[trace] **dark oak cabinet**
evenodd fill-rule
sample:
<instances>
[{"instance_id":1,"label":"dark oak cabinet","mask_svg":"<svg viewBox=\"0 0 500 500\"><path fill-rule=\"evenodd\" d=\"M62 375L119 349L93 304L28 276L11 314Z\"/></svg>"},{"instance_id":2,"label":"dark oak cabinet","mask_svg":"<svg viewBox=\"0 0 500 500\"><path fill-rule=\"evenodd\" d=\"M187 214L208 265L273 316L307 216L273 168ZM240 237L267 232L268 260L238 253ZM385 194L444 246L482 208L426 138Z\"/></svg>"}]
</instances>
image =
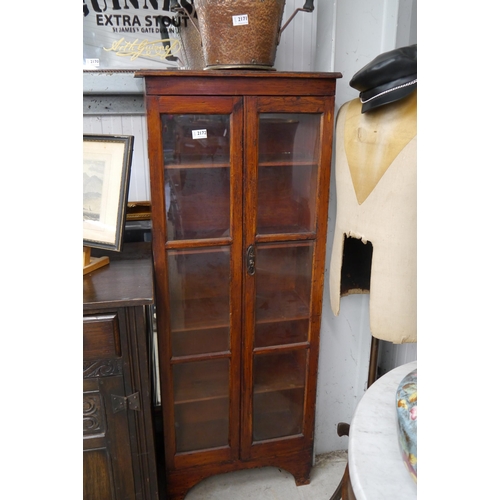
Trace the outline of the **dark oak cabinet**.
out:
<instances>
[{"instance_id":1,"label":"dark oak cabinet","mask_svg":"<svg viewBox=\"0 0 500 500\"><path fill-rule=\"evenodd\" d=\"M111 260L109 265L84 276L83 285L83 499L88 500L158 500L158 493L151 402L151 383L146 330L149 306L153 304L152 262L150 257L131 257L121 260Z\"/></svg>"},{"instance_id":2,"label":"dark oak cabinet","mask_svg":"<svg viewBox=\"0 0 500 500\"><path fill-rule=\"evenodd\" d=\"M335 84L339 74L226 71L189 71L167 72L143 71L135 74L145 79L152 206L153 244L167 488L169 498L182 499L190 487L209 475L251 467L278 466L294 474L297 484L307 484L312 461L317 372L334 115Z\"/></svg>"}]
</instances>

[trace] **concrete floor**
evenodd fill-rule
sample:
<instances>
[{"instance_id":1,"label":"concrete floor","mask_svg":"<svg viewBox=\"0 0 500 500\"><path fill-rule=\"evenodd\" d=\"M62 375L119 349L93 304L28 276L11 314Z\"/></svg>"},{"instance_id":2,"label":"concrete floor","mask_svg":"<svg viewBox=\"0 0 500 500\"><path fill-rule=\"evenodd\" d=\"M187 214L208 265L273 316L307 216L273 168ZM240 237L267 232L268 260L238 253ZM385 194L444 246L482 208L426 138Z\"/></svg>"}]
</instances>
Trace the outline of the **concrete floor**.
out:
<instances>
[{"instance_id":1,"label":"concrete floor","mask_svg":"<svg viewBox=\"0 0 500 500\"><path fill-rule=\"evenodd\" d=\"M344 473L347 460L347 451L339 451L317 456L311 474L311 481L309 485L297 487L291 474L281 469L270 467L258 469L239 471L211 477L204 480L192 488L186 496L184 500L236 500L240 499L253 500L329 500L340 482Z\"/></svg>"}]
</instances>

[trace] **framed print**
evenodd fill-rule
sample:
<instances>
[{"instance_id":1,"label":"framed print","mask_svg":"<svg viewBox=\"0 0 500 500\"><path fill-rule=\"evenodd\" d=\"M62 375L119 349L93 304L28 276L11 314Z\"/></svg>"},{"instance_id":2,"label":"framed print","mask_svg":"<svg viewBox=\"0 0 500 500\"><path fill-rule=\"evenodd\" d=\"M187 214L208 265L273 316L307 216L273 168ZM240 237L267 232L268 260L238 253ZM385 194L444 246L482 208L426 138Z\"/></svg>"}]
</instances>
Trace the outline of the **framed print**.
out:
<instances>
[{"instance_id":1,"label":"framed print","mask_svg":"<svg viewBox=\"0 0 500 500\"><path fill-rule=\"evenodd\" d=\"M126 214L130 172L132 158L134 137L130 136L106 135L83 135L83 246L121 251Z\"/></svg>"}]
</instances>

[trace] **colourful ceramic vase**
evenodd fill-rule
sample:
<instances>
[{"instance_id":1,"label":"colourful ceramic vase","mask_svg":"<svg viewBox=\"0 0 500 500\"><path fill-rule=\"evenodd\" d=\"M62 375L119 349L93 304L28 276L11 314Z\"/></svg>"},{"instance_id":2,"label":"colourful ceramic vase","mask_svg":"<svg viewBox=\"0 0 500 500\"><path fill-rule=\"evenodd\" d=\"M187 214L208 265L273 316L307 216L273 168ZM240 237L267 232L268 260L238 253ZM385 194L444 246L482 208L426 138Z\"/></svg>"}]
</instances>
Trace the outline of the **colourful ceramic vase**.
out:
<instances>
[{"instance_id":1,"label":"colourful ceramic vase","mask_svg":"<svg viewBox=\"0 0 500 500\"><path fill-rule=\"evenodd\" d=\"M397 390L396 401L399 447L405 464L416 483L417 480L417 368L403 378Z\"/></svg>"}]
</instances>

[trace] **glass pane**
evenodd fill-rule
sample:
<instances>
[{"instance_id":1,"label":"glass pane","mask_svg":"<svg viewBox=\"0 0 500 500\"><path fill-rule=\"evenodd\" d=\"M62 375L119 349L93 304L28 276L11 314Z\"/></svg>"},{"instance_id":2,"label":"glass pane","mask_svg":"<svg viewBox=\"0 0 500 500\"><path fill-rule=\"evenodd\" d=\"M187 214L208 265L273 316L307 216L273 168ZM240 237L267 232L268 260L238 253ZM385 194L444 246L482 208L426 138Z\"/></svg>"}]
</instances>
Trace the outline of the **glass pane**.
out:
<instances>
[{"instance_id":1,"label":"glass pane","mask_svg":"<svg viewBox=\"0 0 500 500\"><path fill-rule=\"evenodd\" d=\"M256 332L255 347L293 343L307 340L309 321L312 269L313 242L296 242L294 243L266 244L257 244L256 259L256 297L255 314Z\"/></svg>"},{"instance_id":2,"label":"glass pane","mask_svg":"<svg viewBox=\"0 0 500 500\"><path fill-rule=\"evenodd\" d=\"M229 441L229 358L216 360L175 364L173 368L175 425L176 433L176 452L182 452L223 446L227 446Z\"/></svg>"},{"instance_id":3,"label":"glass pane","mask_svg":"<svg viewBox=\"0 0 500 500\"><path fill-rule=\"evenodd\" d=\"M169 288L170 323L173 356L180 356L225 351L229 349L230 292L229 286L230 280L230 247L207 248L184 250L171 250L167 252L169 274L168 278Z\"/></svg>"},{"instance_id":4,"label":"glass pane","mask_svg":"<svg viewBox=\"0 0 500 500\"><path fill-rule=\"evenodd\" d=\"M255 327L255 334L254 347L267 347L294 343L305 342L308 340L309 326L309 319L298 320L256 323Z\"/></svg>"},{"instance_id":5,"label":"glass pane","mask_svg":"<svg viewBox=\"0 0 500 500\"><path fill-rule=\"evenodd\" d=\"M229 236L230 214L229 128L229 117L225 115L162 115L164 161L165 165L165 198L167 218L167 240L214 238Z\"/></svg>"},{"instance_id":6,"label":"glass pane","mask_svg":"<svg viewBox=\"0 0 500 500\"><path fill-rule=\"evenodd\" d=\"M229 168L195 168L191 169L167 168L165 172L165 197L167 220L167 240L181 240L225 237L229 236L230 218L230 173Z\"/></svg>"},{"instance_id":7,"label":"glass pane","mask_svg":"<svg viewBox=\"0 0 500 500\"><path fill-rule=\"evenodd\" d=\"M174 164L187 166L194 163L198 164L229 163L229 131L229 115L170 115L164 114L161 116L164 159L165 165L170 165Z\"/></svg>"},{"instance_id":8,"label":"glass pane","mask_svg":"<svg viewBox=\"0 0 500 500\"><path fill-rule=\"evenodd\" d=\"M257 234L314 232L315 228L316 212L316 200L319 148L319 139L321 115L317 114L261 114L259 121L259 162L258 183Z\"/></svg>"},{"instance_id":9,"label":"glass pane","mask_svg":"<svg viewBox=\"0 0 500 500\"><path fill-rule=\"evenodd\" d=\"M254 355L253 429L253 439L257 441L299 434L303 431L303 423L304 388L307 351L303 349L284 353L276 354Z\"/></svg>"}]
</instances>

